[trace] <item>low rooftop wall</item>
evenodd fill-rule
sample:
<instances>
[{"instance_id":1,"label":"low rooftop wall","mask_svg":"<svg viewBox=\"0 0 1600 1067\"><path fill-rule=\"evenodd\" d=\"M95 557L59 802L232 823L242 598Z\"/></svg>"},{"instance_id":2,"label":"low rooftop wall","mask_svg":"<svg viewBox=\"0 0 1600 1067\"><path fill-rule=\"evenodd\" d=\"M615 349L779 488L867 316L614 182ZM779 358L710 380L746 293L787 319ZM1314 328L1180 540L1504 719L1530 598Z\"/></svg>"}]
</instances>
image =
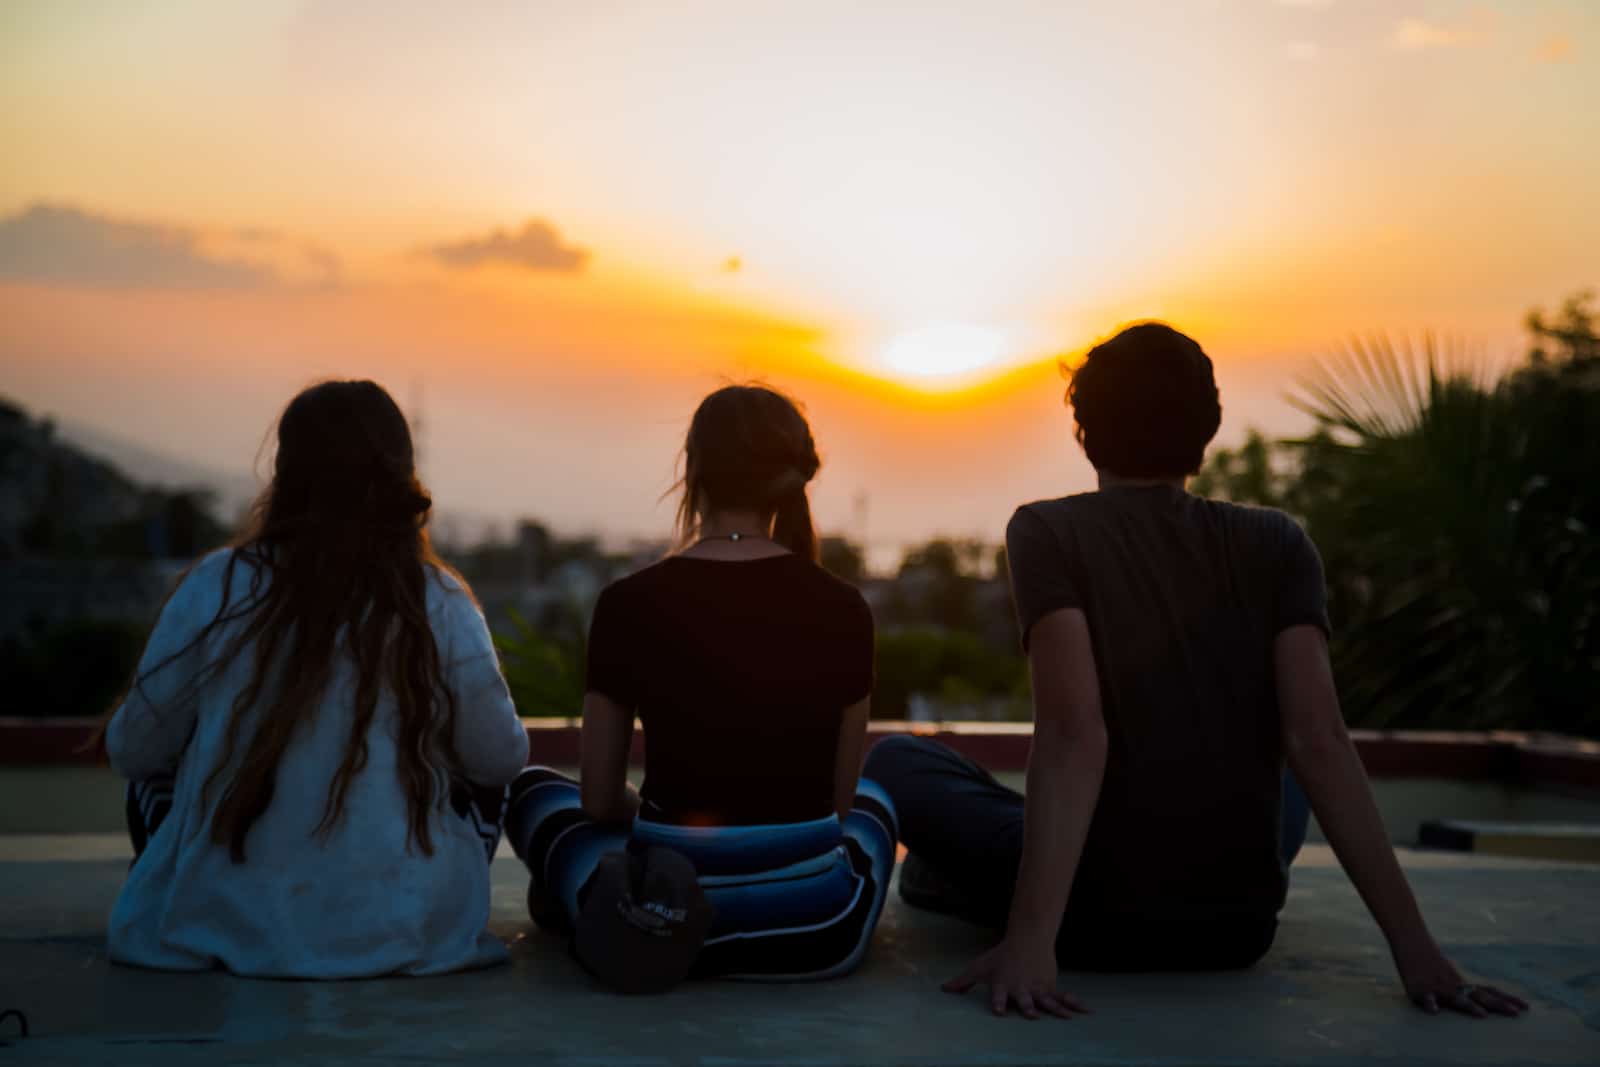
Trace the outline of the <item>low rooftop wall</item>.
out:
<instances>
[{"instance_id":1,"label":"low rooftop wall","mask_svg":"<svg viewBox=\"0 0 1600 1067\"><path fill-rule=\"evenodd\" d=\"M1600 790L1600 743L1553 735L1506 732L1474 733L1352 730L1352 734L1369 775L1375 778L1426 778L1493 782L1531 787ZM90 743L97 720L0 717L0 766L36 766L58 764L94 765L105 759ZM1027 723L912 723L874 720L869 727L869 740L902 732L934 737L998 772L1024 770L1032 729ZM567 767L578 765L580 733L578 719L525 719L534 760ZM642 763L644 737L636 730L632 761Z\"/></svg>"}]
</instances>

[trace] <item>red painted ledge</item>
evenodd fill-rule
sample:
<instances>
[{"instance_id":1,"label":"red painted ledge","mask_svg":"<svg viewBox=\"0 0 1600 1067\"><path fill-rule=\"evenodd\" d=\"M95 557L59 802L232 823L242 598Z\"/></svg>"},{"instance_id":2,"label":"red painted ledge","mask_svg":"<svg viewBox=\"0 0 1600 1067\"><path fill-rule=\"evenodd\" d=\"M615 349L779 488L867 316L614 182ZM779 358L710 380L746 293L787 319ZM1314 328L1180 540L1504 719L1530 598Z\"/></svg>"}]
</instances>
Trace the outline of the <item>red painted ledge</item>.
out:
<instances>
[{"instance_id":1,"label":"red painted ledge","mask_svg":"<svg viewBox=\"0 0 1600 1067\"><path fill-rule=\"evenodd\" d=\"M1367 772L1374 778L1421 778L1500 782L1507 785L1600 790L1600 742L1546 734L1382 731L1352 731ZM103 762L103 755L91 745L96 719L41 719L0 716L0 766L89 765ZM1025 768L1032 726L1024 723L917 723L874 721L869 726L869 742L892 734L909 733L935 738L996 771L1019 771ZM526 719L533 759L541 763L570 767L578 765L580 747L578 719ZM642 761L643 737L635 731L633 762Z\"/></svg>"}]
</instances>

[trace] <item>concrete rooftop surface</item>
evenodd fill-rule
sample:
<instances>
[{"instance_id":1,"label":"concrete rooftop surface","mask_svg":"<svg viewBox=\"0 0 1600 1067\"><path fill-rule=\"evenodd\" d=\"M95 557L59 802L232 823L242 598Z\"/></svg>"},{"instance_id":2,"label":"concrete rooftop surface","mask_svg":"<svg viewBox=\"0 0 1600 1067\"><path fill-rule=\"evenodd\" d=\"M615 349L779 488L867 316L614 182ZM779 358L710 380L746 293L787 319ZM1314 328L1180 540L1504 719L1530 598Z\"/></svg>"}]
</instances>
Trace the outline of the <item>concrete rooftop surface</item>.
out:
<instances>
[{"instance_id":1,"label":"concrete rooftop surface","mask_svg":"<svg viewBox=\"0 0 1600 1067\"><path fill-rule=\"evenodd\" d=\"M111 966L104 957L104 924L130 854L120 834L20 835L0 836L0 1009L21 1008L31 1023L32 1037L16 1041L14 1020L0 1026L0 1064L474 1063L592 1067L596 1065L932 1065L1600 1064L1600 865L1405 850L1401 856L1441 945L1471 977L1517 991L1534 1009L1518 1020L1423 1016L1404 1001L1380 936L1326 847L1310 846L1299 860L1274 950L1251 972L1216 975L1063 975L1063 984L1097 1012L1072 1022L991 1018L977 993L959 999L938 990L989 938L959 922L910 910L893 895L866 965L851 979L812 985L694 983L659 997L623 998L601 990L567 956L561 942L533 930L524 912L525 874L504 849L493 870L493 930L513 944L509 967L447 977L328 983L246 980L219 973L171 974Z\"/></svg>"}]
</instances>

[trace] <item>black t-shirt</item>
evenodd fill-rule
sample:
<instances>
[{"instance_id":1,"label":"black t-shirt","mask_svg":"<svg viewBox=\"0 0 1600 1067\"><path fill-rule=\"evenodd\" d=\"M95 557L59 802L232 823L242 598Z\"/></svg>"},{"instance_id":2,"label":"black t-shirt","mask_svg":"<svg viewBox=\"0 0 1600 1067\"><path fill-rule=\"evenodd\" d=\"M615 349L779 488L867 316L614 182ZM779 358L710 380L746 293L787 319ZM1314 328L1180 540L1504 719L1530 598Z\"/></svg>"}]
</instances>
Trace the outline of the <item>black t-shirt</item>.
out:
<instances>
[{"instance_id":1,"label":"black t-shirt","mask_svg":"<svg viewBox=\"0 0 1600 1067\"><path fill-rule=\"evenodd\" d=\"M785 554L740 562L673 556L608 586L596 605L589 638L587 688L634 710L643 724L646 758L643 797L648 818L684 824L743 825L807 821L832 814L837 743L844 709L870 695L873 682L873 622L861 593L800 556Z\"/></svg>"},{"instance_id":2,"label":"black t-shirt","mask_svg":"<svg viewBox=\"0 0 1600 1067\"><path fill-rule=\"evenodd\" d=\"M1093 646L1109 740L1106 774L1073 895L1074 906L1102 912L1184 918L1272 916L1281 906L1287 886L1279 846L1283 756L1272 647L1278 632L1301 623L1329 629L1322 564L1314 546L1298 524L1282 512L1198 498L1172 486L1121 487L1022 506L1007 527L1008 558L1024 646L1034 622L1060 608L1084 610Z\"/></svg>"}]
</instances>

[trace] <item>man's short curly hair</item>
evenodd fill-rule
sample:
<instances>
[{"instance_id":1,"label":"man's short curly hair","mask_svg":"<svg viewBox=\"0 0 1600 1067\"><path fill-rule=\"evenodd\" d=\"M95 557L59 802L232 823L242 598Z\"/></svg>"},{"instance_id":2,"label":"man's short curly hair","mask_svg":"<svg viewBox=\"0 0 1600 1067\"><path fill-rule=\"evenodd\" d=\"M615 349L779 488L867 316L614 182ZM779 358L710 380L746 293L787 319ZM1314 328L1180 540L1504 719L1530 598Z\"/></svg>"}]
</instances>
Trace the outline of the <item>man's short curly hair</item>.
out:
<instances>
[{"instance_id":1,"label":"man's short curly hair","mask_svg":"<svg viewBox=\"0 0 1600 1067\"><path fill-rule=\"evenodd\" d=\"M1066 399L1074 410L1077 438L1095 469L1130 478L1174 478L1196 473L1202 465L1205 449L1220 426L1221 408L1211 360L1193 339L1160 322L1135 323L1093 348L1071 376Z\"/></svg>"}]
</instances>

